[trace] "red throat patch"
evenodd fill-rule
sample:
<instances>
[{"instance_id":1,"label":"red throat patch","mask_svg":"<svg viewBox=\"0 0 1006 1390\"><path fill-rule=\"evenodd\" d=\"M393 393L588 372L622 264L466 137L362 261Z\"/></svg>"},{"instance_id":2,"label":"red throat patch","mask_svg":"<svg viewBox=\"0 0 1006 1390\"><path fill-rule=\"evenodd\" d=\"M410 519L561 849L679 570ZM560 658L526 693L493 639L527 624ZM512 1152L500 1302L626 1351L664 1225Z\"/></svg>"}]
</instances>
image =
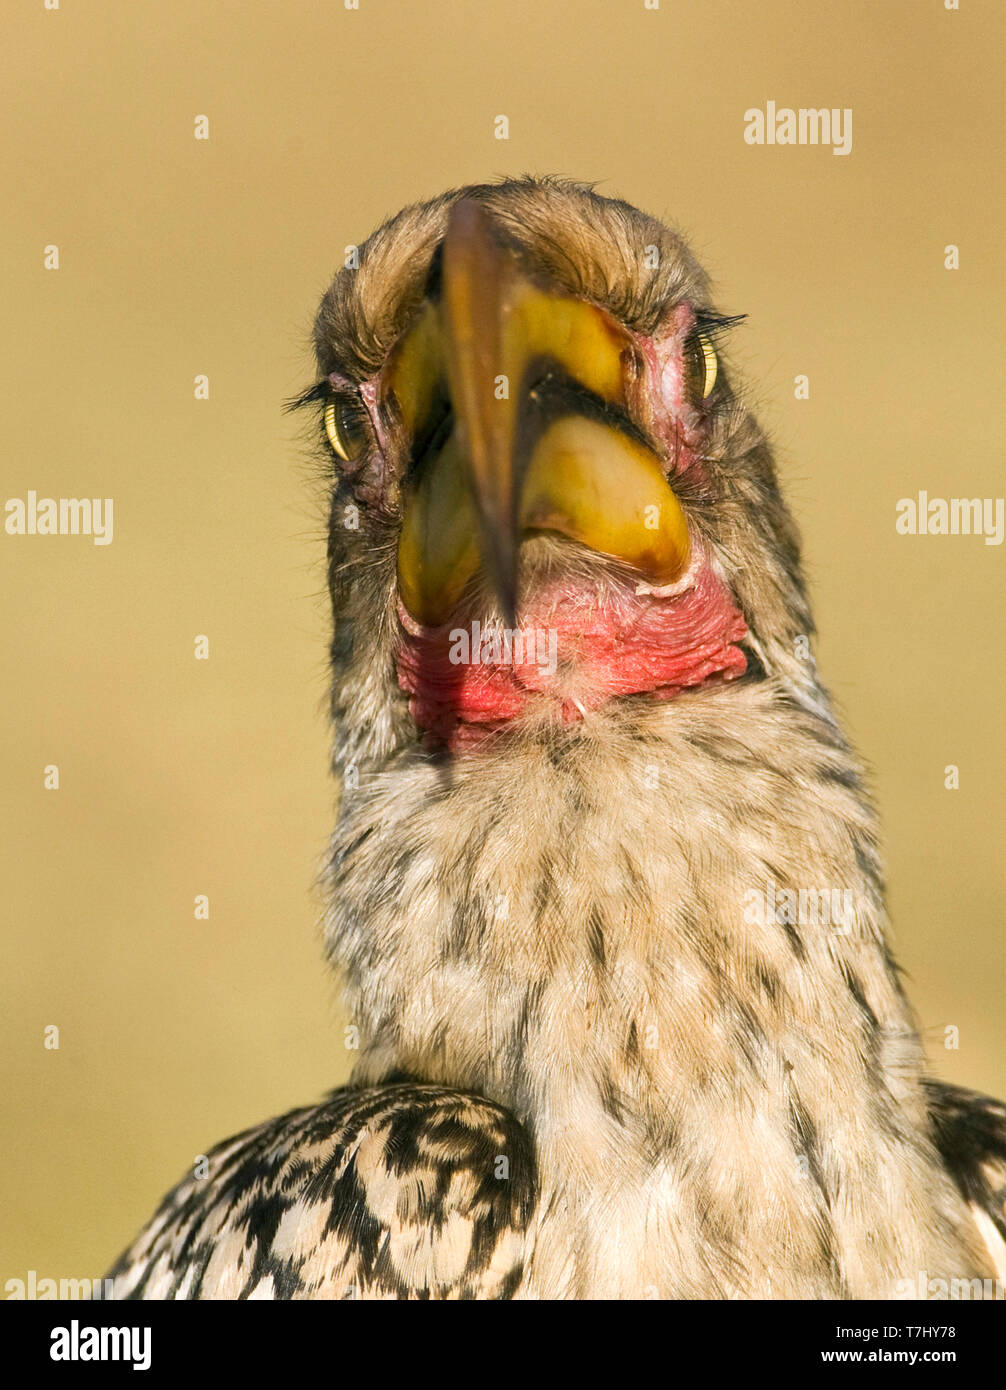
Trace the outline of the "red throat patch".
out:
<instances>
[{"instance_id":1,"label":"red throat patch","mask_svg":"<svg viewBox=\"0 0 1006 1390\"><path fill-rule=\"evenodd\" d=\"M557 582L541 588L521 612L519 628L509 631L472 622L424 629L400 608L403 638L397 661L398 681L409 698L409 710L430 744L469 747L523 715L551 712L563 722L576 721L614 697L642 693L664 700L713 681L735 679L746 671L746 657L737 645L747 634L747 627L725 584L706 560L695 567L688 587L673 595L637 594L630 585L601 599L595 591Z\"/></svg>"}]
</instances>

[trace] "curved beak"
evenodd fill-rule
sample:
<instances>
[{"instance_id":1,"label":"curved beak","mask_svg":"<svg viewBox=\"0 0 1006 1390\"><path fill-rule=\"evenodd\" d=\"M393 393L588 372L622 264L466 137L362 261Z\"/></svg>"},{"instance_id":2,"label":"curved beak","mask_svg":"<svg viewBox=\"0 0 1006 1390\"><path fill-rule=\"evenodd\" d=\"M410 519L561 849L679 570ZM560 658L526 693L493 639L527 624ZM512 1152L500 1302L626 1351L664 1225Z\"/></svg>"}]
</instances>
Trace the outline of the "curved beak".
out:
<instances>
[{"instance_id":1,"label":"curved beak","mask_svg":"<svg viewBox=\"0 0 1006 1390\"><path fill-rule=\"evenodd\" d=\"M438 304L428 301L389 359L384 387L414 439L428 437L428 446L407 489L397 564L401 597L412 617L431 626L448 621L470 579L480 567L488 575L509 626L516 626L519 545L525 534L556 531L633 566L653 584L671 584L688 565L688 527L659 459L628 422L626 391L636 369L636 349L629 333L599 306L540 288L523 274L478 201L462 200L451 209L443 245L442 288ZM430 435L429 426L439 402L442 427Z\"/></svg>"}]
</instances>

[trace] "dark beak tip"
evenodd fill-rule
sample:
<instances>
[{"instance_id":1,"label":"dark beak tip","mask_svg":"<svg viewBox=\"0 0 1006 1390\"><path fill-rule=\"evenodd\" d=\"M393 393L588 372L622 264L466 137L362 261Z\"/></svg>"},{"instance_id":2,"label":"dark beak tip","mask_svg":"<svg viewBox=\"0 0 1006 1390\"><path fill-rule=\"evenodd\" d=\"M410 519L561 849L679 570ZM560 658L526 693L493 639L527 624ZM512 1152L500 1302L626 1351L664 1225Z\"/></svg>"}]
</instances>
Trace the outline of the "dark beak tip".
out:
<instances>
[{"instance_id":1,"label":"dark beak tip","mask_svg":"<svg viewBox=\"0 0 1006 1390\"><path fill-rule=\"evenodd\" d=\"M503 617L509 629L516 630L518 626L516 599L516 594L503 594L500 600Z\"/></svg>"},{"instance_id":2,"label":"dark beak tip","mask_svg":"<svg viewBox=\"0 0 1006 1390\"><path fill-rule=\"evenodd\" d=\"M508 626L512 628L516 627L517 607L517 540L515 534L503 528L486 528L485 534L489 541L488 570L494 593Z\"/></svg>"}]
</instances>

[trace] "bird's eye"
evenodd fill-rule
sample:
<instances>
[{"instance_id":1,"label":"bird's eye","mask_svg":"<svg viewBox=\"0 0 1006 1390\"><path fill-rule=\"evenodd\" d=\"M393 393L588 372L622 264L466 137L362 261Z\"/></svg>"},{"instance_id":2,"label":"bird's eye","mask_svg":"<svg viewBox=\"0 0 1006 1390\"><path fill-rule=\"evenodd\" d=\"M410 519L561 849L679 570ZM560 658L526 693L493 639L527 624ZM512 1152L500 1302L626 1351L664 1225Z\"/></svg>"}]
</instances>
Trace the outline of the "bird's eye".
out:
<instances>
[{"instance_id":1,"label":"bird's eye","mask_svg":"<svg viewBox=\"0 0 1006 1390\"><path fill-rule=\"evenodd\" d=\"M358 458L364 447L367 435L365 411L362 406L343 401L329 400L325 406L324 422L327 438L337 456L345 462L353 462Z\"/></svg>"},{"instance_id":2,"label":"bird's eye","mask_svg":"<svg viewBox=\"0 0 1006 1390\"><path fill-rule=\"evenodd\" d=\"M712 343L708 335L701 331L694 331L687 340L684 352L686 375L689 394L693 400L706 400L712 391L716 381L718 369L718 359Z\"/></svg>"}]
</instances>

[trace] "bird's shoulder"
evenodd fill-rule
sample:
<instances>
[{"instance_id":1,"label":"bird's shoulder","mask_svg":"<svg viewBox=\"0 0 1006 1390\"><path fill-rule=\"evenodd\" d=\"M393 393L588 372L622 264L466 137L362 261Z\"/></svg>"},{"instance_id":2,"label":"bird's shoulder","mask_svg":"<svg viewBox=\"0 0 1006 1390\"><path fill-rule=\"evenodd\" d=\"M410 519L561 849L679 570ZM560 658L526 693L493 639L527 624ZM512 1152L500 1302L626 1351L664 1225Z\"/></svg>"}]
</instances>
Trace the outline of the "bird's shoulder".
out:
<instances>
[{"instance_id":1,"label":"bird's shoulder","mask_svg":"<svg viewBox=\"0 0 1006 1390\"><path fill-rule=\"evenodd\" d=\"M519 1283L526 1258L525 1243L535 1198L535 1163L530 1136L513 1114L479 1096L404 1080L368 1088L344 1087L316 1106L295 1110L217 1145L170 1194L111 1272L117 1299L506 1298Z\"/></svg>"},{"instance_id":2,"label":"bird's shoulder","mask_svg":"<svg viewBox=\"0 0 1006 1390\"><path fill-rule=\"evenodd\" d=\"M1006 1284L1006 1104L964 1088L931 1080L927 1085L935 1142L948 1169L968 1203L995 1264L998 1276Z\"/></svg>"}]
</instances>

